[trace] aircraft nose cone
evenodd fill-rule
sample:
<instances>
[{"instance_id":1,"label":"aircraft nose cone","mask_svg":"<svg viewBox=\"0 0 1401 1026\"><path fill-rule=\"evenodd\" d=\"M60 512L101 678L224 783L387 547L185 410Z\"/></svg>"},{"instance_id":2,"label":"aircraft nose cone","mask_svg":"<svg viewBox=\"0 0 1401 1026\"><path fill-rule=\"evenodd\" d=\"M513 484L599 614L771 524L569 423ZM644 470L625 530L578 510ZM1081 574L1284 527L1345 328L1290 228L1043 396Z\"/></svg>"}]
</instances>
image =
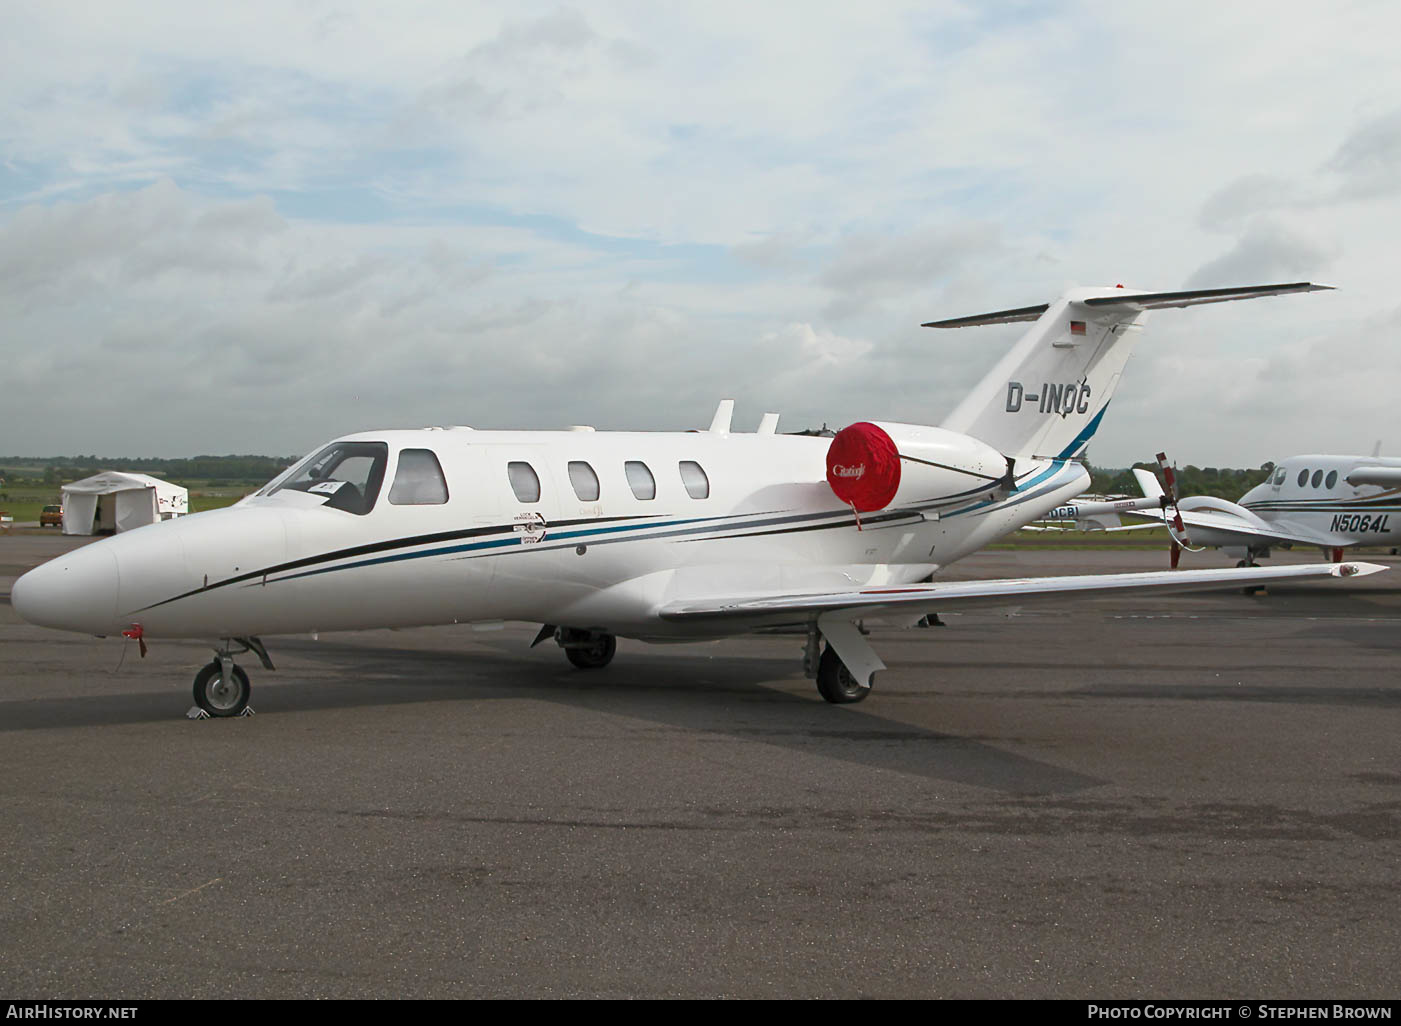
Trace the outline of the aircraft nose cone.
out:
<instances>
[{"instance_id":1,"label":"aircraft nose cone","mask_svg":"<svg viewBox=\"0 0 1401 1026\"><path fill-rule=\"evenodd\" d=\"M100 542L76 550L33 569L15 581L11 593L11 604L18 615L29 623L50 628L97 634L112 633L124 626L115 623L119 576L116 556Z\"/></svg>"}]
</instances>

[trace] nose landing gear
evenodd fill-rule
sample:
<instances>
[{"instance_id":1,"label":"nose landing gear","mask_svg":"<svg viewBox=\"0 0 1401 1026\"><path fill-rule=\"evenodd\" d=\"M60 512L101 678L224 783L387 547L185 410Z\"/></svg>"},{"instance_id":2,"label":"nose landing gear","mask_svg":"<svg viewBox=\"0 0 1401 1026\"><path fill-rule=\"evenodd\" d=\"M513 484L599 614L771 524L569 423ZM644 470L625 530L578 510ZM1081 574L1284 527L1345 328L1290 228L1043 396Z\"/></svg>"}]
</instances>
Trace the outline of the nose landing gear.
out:
<instances>
[{"instance_id":1,"label":"nose landing gear","mask_svg":"<svg viewBox=\"0 0 1401 1026\"><path fill-rule=\"evenodd\" d=\"M193 689L194 699L199 708L212 717L222 717L237 716L247 710L251 687L247 674L242 668L232 663L231 659L216 659L201 669L194 678Z\"/></svg>"},{"instance_id":2,"label":"nose landing gear","mask_svg":"<svg viewBox=\"0 0 1401 1026\"><path fill-rule=\"evenodd\" d=\"M267 670L275 669L261 641L255 637L222 639L221 647L215 649L216 658L197 673L193 682L193 697L198 708L205 716L217 718L252 715L253 711L249 705L251 687L247 673L234 662L234 655L253 651Z\"/></svg>"}]
</instances>

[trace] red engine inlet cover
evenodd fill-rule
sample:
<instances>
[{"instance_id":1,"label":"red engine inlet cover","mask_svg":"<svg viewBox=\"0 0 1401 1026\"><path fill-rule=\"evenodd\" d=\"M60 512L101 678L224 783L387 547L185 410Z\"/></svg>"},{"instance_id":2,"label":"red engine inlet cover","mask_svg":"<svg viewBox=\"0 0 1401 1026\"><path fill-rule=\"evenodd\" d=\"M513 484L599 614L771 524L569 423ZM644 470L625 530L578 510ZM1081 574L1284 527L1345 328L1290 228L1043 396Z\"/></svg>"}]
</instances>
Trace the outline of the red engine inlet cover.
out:
<instances>
[{"instance_id":1,"label":"red engine inlet cover","mask_svg":"<svg viewBox=\"0 0 1401 1026\"><path fill-rule=\"evenodd\" d=\"M831 443L826 459L828 484L839 499L860 512L871 512L885 508L893 499L899 487L901 476L900 458L894 442L886 432L874 424L861 422L849 426L836 434Z\"/></svg>"}]
</instances>

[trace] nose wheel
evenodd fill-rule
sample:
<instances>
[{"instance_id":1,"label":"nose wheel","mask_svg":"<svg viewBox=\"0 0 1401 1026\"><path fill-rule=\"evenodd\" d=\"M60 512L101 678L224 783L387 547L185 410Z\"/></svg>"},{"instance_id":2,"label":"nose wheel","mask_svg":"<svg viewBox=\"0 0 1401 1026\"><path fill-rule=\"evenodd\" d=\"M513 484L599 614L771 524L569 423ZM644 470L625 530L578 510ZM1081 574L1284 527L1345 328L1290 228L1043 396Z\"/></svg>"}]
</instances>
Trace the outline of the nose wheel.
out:
<instances>
[{"instance_id":1,"label":"nose wheel","mask_svg":"<svg viewBox=\"0 0 1401 1026\"><path fill-rule=\"evenodd\" d=\"M231 717L240 715L247 709L251 692L251 687L248 676L242 668L227 660L216 659L201 669L193 681L193 697L198 707L212 717Z\"/></svg>"},{"instance_id":2,"label":"nose wheel","mask_svg":"<svg viewBox=\"0 0 1401 1026\"><path fill-rule=\"evenodd\" d=\"M247 673L233 661L235 655L250 652L257 656L264 668L271 671L275 668L261 640L251 637L225 638L215 648L215 658L197 673L193 682L193 698L199 710L208 717L230 717L253 715L249 704L251 688ZM189 715L193 718L202 718L192 709Z\"/></svg>"}]
</instances>

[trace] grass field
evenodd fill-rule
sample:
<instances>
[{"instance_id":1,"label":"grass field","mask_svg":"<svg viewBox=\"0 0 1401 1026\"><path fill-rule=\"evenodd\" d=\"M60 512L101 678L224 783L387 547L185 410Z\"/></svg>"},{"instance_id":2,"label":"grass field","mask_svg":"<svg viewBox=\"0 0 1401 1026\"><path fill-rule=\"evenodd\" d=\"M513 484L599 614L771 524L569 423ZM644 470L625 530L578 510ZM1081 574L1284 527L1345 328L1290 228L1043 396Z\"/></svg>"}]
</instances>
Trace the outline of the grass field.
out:
<instances>
[{"instance_id":1,"label":"grass field","mask_svg":"<svg viewBox=\"0 0 1401 1026\"><path fill-rule=\"evenodd\" d=\"M31 486L7 488L8 498L0 499L0 511L10 515L16 523L34 522L38 520L42 506L59 503L61 499L58 489L38 488ZM204 482L178 482L189 489L190 512L196 512L228 506L261 487L264 482L227 484L211 486Z\"/></svg>"}]
</instances>

